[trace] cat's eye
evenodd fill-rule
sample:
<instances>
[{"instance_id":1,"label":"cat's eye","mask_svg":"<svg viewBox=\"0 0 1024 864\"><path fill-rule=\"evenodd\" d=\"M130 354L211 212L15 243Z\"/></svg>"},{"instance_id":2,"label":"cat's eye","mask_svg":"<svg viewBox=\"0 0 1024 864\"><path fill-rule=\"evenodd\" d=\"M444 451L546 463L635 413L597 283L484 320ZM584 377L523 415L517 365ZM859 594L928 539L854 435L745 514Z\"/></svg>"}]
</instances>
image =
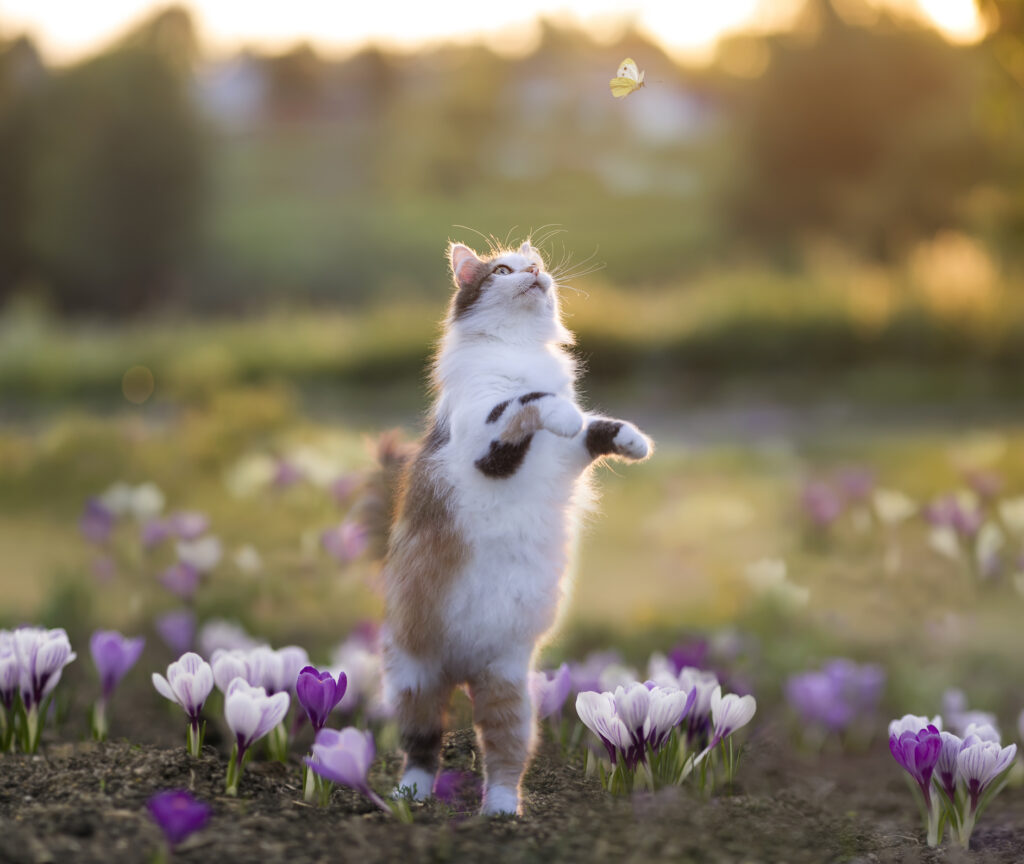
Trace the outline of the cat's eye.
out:
<instances>
[{"instance_id":1,"label":"cat's eye","mask_svg":"<svg viewBox=\"0 0 1024 864\"><path fill-rule=\"evenodd\" d=\"M493 273L499 275L504 275L509 274L512 272L511 268L505 265L499 265L494 269Z\"/></svg>"}]
</instances>

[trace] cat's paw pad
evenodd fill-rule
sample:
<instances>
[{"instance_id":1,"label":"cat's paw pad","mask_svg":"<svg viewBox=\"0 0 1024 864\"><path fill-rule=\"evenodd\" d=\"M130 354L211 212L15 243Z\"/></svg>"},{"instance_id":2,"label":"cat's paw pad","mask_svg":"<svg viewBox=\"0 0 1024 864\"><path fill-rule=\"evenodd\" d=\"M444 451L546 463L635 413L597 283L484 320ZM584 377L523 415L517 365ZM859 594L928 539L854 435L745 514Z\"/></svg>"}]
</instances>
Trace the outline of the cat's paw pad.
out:
<instances>
[{"instance_id":1,"label":"cat's paw pad","mask_svg":"<svg viewBox=\"0 0 1024 864\"><path fill-rule=\"evenodd\" d=\"M649 438L633 425L629 423L623 422L613 441L616 453L626 458L634 460L644 460L652 453L653 445Z\"/></svg>"},{"instance_id":2,"label":"cat's paw pad","mask_svg":"<svg viewBox=\"0 0 1024 864\"><path fill-rule=\"evenodd\" d=\"M558 398L544 399L539 409L543 428L561 437L572 438L579 434L582 429L584 421L582 413L569 400Z\"/></svg>"},{"instance_id":3,"label":"cat's paw pad","mask_svg":"<svg viewBox=\"0 0 1024 864\"><path fill-rule=\"evenodd\" d=\"M515 789L503 786L494 786L485 788L481 810L482 814L491 816L512 815L518 815L519 801L518 793Z\"/></svg>"},{"instance_id":4,"label":"cat's paw pad","mask_svg":"<svg viewBox=\"0 0 1024 864\"><path fill-rule=\"evenodd\" d=\"M424 769L412 767L408 769L403 775L399 783L392 792L392 799L407 798L414 801L423 801L431 795L434 781L434 775Z\"/></svg>"}]
</instances>

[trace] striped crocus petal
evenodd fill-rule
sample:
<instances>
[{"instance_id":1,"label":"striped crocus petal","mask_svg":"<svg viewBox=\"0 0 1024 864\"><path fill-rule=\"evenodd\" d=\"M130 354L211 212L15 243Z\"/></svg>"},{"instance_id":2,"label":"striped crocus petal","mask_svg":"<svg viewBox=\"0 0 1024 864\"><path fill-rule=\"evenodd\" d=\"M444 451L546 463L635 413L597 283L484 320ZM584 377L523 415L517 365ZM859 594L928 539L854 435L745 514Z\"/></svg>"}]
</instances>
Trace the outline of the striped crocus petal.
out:
<instances>
[{"instance_id":1,"label":"striped crocus petal","mask_svg":"<svg viewBox=\"0 0 1024 864\"><path fill-rule=\"evenodd\" d=\"M965 788L971 800L971 811L976 810L980 799L992 783L1013 763L1017 749L1014 743L1002 749L998 743L990 741L983 741L972 736L966 739L957 759L958 778Z\"/></svg>"}]
</instances>

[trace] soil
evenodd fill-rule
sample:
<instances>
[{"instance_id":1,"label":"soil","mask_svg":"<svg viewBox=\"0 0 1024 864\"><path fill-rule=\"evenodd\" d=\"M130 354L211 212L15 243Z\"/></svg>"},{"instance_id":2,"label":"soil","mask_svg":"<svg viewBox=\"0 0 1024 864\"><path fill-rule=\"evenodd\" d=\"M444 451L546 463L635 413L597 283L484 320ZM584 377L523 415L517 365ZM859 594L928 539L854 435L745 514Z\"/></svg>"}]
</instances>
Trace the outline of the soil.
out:
<instances>
[{"instance_id":1,"label":"soil","mask_svg":"<svg viewBox=\"0 0 1024 864\"><path fill-rule=\"evenodd\" d=\"M586 778L581 761L563 757L554 742L544 741L525 779L525 816L489 820L472 814L473 800L459 813L435 801L413 805L414 824L398 824L351 790L336 788L326 809L302 802L298 754L290 765L253 761L247 768L237 800L222 794L226 762L220 750L208 745L199 759L189 758L183 746L153 743L48 741L41 756L0 756L0 862L149 862L162 840L144 805L155 791L185 787L214 808L210 824L178 847L175 862L356 862L429 861L506 862L698 862L702 864L780 862L937 862L986 864L1024 862L1024 789L1008 788L981 818L968 853L947 843L935 850L927 849L910 792L882 741L861 755L834 754L815 759L801 754L769 725L760 725L749 740L735 791L705 799L687 788L617 800L603 792L597 779ZM471 729L448 734L443 758L447 767L472 770L478 764ZM399 771L398 755L391 752L376 762L374 785L385 789Z\"/></svg>"}]
</instances>

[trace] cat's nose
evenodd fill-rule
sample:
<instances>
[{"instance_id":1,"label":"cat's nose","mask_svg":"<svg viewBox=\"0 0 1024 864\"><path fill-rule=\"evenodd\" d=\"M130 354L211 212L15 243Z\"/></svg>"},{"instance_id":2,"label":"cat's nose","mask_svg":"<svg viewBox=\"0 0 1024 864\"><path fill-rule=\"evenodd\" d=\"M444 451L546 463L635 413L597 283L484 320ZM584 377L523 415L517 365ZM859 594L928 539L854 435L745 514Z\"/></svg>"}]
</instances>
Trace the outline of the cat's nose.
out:
<instances>
[{"instance_id":1,"label":"cat's nose","mask_svg":"<svg viewBox=\"0 0 1024 864\"><path fill-rule=\"evenodd\" d=\"M531 264L525 269L529 272L534 275L538 275L539 269L537 265Z\"/></svg>"}]
</instances>

